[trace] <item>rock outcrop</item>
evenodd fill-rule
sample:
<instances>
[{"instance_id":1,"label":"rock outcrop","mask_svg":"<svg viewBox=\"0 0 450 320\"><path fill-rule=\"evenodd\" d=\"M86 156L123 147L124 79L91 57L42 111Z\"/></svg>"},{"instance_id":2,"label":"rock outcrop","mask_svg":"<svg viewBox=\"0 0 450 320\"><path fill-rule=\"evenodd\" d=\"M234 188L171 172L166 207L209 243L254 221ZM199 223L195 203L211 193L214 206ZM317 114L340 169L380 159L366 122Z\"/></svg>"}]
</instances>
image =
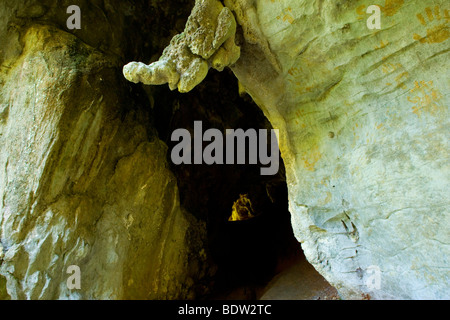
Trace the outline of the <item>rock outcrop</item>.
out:
<instances>
[{"instance_id":1,"label":"rock outcrop","mask_svg":"<svg viewBox=\"0 0 450 320\"><path fill-rule=\"evenodd\" d=\"M121 73L122 59L131 48L123 46L127 31L117 25L97 24L97 28L116 28L107 36L93 35L82 30L78 37L48 21L57 21L54 11L66 18L65 7L56 7L53 2L46 4L17 1L1 8L2 36L0 91L0 298L23 299L186 299L195 297L199 280L212 270L206 269L205 224L180 207L177 183L166 161L167 146L159 140L153 127L148 98L142 90L126 82ZM81 289L77 290L67 287L68 269L73 264L81 270ZM108 10L109 18L129 2L117 1ZM93 23L91 10L83 19L84 26Z\"/></svg>"},{"instance_id":2,"label":"rock outcrop","mask_svg":"<svg viewBox=\"0 0 450 320\"><path fill-rule=\"evenodd\" d=\"M274 127L280 130L279 142L286 169L289 191L289 201L293 227L309 261L345 298L358 299L363 298L448 299L450 295L448 284L449 270L449 166L448 61L450 10L446 1L435 1L432 6L425 1L381 0L376 3L380 9L381 29L371 29L367 26L369 1L279 1L225 0L225 5L234 13L239 27L236 35L240 48L240 59L230 66L244 88L261 108Z\"/></svg>"},{"instance_id":3,"label":"rock outcrop","mask_svg":"<svg viewBox=\"0 0 450 320\"><path fill-rule=\"evenodd\" d=\"M188 92L204 80L211 65L215 69L221 71L227 66L234 64L240 56L240 49L235 43L236 21L231 11L217 0L198 0L187 22L184 32L174 37L158 61L148 65L138 62L132 62L124 67L124 76L129 80L136 83L140 82L150 85L159 85L168 83L172 91L177 88L181 92Z\"/></svg>"}]
</instances>

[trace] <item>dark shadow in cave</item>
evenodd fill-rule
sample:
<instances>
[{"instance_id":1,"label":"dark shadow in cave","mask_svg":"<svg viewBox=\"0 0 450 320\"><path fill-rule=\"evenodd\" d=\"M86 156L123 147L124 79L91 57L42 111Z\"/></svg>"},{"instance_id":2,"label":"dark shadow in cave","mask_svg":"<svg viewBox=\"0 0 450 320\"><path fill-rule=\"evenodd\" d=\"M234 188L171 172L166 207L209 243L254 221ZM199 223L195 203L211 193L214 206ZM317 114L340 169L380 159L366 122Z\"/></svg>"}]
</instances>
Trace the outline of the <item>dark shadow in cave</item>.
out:
<instances>
[{"instance_id":1,"label":"dark shadow in cave","mask_svg":"<svg viewBox=\"0 0 450 320\"><path fill-rule=\"evenodd\" d=\"M207 223L208 239L208 250L217 267L217 272L212 284L205 284L213 289L209 298L255 299L259 297L260 291L269 280L291 262L303 256L300 245L294 237L291 225L284 165L280 156L280 168L278 174L273 176L260 176L260 165L173 165L170 156L170 150L178 143L170 141L172 132L179 128L188 129L192 134L194 121L202 120L204 131L210 128L224 129L271 129L270 124L261 111L248 96L243 98L239 96L237 80L229 69L221 73L211 70L206 80L190 93L170 92L166 86L152 87L152 94L154 98L154 116L159 136L169 147L168 160L178 180L181 204L190 212ZM249 220L229 222L233 204L242 194L247 194L257 216Z\"/></svg>"}]
</instances>

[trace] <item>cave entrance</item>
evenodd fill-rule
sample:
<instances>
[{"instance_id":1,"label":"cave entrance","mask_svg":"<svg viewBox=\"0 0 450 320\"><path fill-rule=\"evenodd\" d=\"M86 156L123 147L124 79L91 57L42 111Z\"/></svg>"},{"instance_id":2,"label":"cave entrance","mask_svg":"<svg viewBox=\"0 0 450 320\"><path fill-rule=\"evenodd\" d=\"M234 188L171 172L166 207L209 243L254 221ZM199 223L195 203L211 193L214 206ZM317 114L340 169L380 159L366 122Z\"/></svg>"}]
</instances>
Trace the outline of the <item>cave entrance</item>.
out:
<instances>
[{"instance_id":1,"label":"cave entrance","mask_svg":"<svg viewBox=\"0 0 450 320\"><path fill-rule=\"evenodd\" d=\"M280 164L278 174L271 176L262 176L260 172L261 165L172 165L171 169L177 178L180 195L181 205L199 219L206 222L208 237L207 249L217 270L211 282L206 285L210 287L209 295L200 298L211 299L260 299L268 283L277 274L300 261L306 261L300 246L293 234L288 206L288 193L283 161L280 156ZM272 129L270 124L256 104L247 96L240 96L237 81L231 71L218 72L211 70L206 79L191 92L182 94L170 91L166 86L150 87L151 94L154 98L154 124L158 131L160 139L167 144L170 151L178 142L171 142L171 133L180 127L193 132L194 121L202 121L204 129L215 128L223 132L227 129Z\"/></svg>"},{"instance_id":2,"label":"cave entrance","mask_svg":"<svg viewBox=\"0 0 450 320\"><path fill-rule=\"evenodd\" d=\"M259 299L264 293L266 286L274 276L298 261L304 259L300 245L295 238L292 231L287 204L287 191L286 184L281 180L269 181L263 181L250 184L243 183L235 191L235 200L222 208L216 210L216 214L210 217L208 224L209 247L213 258L218 267L211 299Z\"/></svg>"}]
</instances>

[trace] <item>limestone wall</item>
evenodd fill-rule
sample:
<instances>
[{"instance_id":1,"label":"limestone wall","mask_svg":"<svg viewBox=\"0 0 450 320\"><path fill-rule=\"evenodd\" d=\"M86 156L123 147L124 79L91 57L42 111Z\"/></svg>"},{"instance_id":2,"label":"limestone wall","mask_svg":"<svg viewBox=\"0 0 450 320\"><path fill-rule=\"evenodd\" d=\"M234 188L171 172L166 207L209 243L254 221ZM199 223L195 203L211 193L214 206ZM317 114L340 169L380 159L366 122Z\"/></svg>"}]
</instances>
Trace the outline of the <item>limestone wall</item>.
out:
<instances>
[{"instance_id":1,"label":"limestone wall","mask_svg":"<svg viewBox=\"0 0 450 320\"><path fill-rule=\"evenodd\" d=\"M286 164L292 222L297 236L310 262L347 298L378 298L441 299L450 297L449 278L449 130L449 8L446 1L413 1L289 1L282 1L256 1L251 9L252 15L244 14L239 23L258 25L278 63L275 67L270 57L249 67L254 48L249 44L233 69L239 79L265 112L274 127L281 129L280 140L282 155ZM371 3L381 6L381 30L368 30L366 22L371 15L364 13ZM381 271L381 283L378 289L370 285L375 266ZM239 10L250 1L228 1ZM266 76L276 72L277 78Z\"/></svg>"},{"instance_id":2,"label":"limestone wall","mask_svg":"<svg viewBox=\"0 0 450 320\"><path fill-rule=\"evenodd\" d=\"M0 299L182 299L195 297L194 284L206 274L204 245L205 225L180 207L177 183L166 161L167 147L157 137L151 125L150 103L144 92L127 84L120 71L120 58L113 51L125 53L106 40L102 43L115 49L103 51L81 40L83 35L78 37L45 21L35 22L32 16L17 20L17 7L31 15L40 5L26 11L27 4L16 2L16 9L2 5L2 21L9 32L2 35L0 84ZM78 291L68 287L68 269L73 264L81 269L81 286ZM51 11L58 12L58 7L43 7ZM92 39L84 37L84 41L95 43ZM83 23L90 24L86 15Z\"/></svg>"}]
</instances>

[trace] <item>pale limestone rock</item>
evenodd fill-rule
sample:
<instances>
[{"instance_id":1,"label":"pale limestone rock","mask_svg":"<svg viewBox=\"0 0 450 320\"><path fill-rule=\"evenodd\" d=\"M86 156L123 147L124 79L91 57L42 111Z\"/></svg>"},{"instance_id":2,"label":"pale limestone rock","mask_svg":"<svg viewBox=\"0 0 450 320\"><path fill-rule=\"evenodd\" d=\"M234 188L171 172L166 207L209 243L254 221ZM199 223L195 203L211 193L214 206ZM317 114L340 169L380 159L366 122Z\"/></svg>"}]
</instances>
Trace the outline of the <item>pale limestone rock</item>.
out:
<instances>
[{"instance_id":1,"label":"pale limestone rock","mask_svg":"<svg viewBox=\"0 0 450 320\"><path fill-rule=\"evenodd\" d=\"M450 298L448 257L449 253L449 169L448 138L449 134L448 63L449 32L448 7L446 1L437 1L431 9L426 2L387 1L382 6L382 29L378 31L366 28L366 2L324 3L320 1L275 1L259 3L255 9L262 31L281 66L281 72L271 80L272 68L253 74L247 65L253 59L251 51L243 48L241 58L233 69L240 81L262 108L275 128L280 128L280 145L287 172L290 208L294 230L310 262L346 298L420 298L441 299ZM372 265L380 268L380 289L371 285Z\"/></svg>"},{"instance_id":2,"label":"pale limestone rock","mask_svg":"<svg viewBox=\"0 0 450 320\"><path fill-rule=\"evenodd\" d=\"M204 249L205 226L180 207L176 181L166 162L167 147L160 141L148 126L149 116L140 102L131 96L111 66L116 63L67 33L51 27L33 25L23 36L24 45L21 55L9 63L10 67L0 73L0 80L3 85L0 90L0 234L1 241L0 268L0 298L25 299L157 299L194 298L193 285L206 274ZM81 290L70 290L67 286L67 267L77 265L81 270Z\"/></svg>"}]
</instances>

